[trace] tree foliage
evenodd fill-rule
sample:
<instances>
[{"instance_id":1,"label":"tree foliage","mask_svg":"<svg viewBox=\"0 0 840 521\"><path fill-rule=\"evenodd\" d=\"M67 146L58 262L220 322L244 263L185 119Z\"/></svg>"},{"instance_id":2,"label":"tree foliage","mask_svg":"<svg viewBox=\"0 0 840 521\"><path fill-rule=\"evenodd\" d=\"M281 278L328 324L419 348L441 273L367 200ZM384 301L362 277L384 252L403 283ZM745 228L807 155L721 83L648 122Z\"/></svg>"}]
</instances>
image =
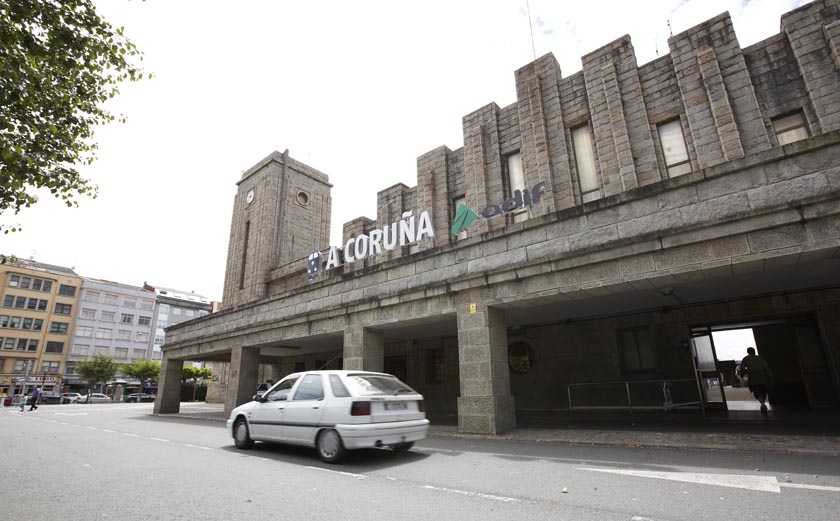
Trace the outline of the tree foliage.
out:
<instances>
[{"instance_id":1,"label":"tree foliage","mask_svg":"<svg viewBox=\"0 0 840 521\"><path fill-rule=\"evenodd\" d=\"M81 195L96 197L97 188L77 170L77 165L88 165L95 160L97 147L92 138L94 127L114 120L114 116L104 108L104 102L119 93L119 84L125 81L136 81L144 77L142 70L132 62L142 60L142 53L124 36L122 28L115 28L97 14L91 0L0 0L0 213L10 211L15 214L37 202L36 190L45 189L68 206L78 206L77 197ZM17 228L0 225L0 230L7 234Z\"/></svg>"},{"instance_id":2,"label":"tree foliage","mask_svg":"<svg viewBox=\"0 0 840 521\"><path fill-rule=\"evenodd\" d=\"M117 365L111 356L100 354L95 356L90 360L81 361L76 363L76 370L83 380L86 380L91 387L95 386L98 383L103 383L113 379L117 371Z\"/></svg>"},{"instance_id":3,"label":"tree foliage","mask_svg":"<svg viewBox=\"0 0 840 521\"><path fill-rule=\"evenodd\" d=\"M121 367L123 375L133 378L139 379L142 387L142 382L149 380L156 382L159 378L161 366L159 362L146 360L136 360Z\"/></svg>"},{"instance_id":4,"label":"tree foliage","mask_svg":"<svg viewBox=\"0 0 840 521\"><path fill-rule=\"evenodd\" d=\"M184 366L182 370L182 381L195 380L202 379L212 376L212 371L208 368L200 368L192 366Z\"/></svg>"}]
</instances>

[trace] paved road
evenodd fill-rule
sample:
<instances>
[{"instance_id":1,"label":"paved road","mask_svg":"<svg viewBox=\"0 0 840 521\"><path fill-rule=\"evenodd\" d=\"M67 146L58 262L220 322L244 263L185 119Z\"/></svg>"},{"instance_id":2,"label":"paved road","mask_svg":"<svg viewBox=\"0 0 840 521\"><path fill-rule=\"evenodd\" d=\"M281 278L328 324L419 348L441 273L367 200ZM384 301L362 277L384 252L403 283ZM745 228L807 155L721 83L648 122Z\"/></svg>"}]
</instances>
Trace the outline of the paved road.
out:
<instances>
[{"instance_id":1,"label":"paved road","mask_svg":"<svg viewBox=\"0 0 840 521\"><path fill-rule=\"evenodd\" d=\"M0 451L5 485L0 488L0 502L5 519L62 519L187 520L289 519L299 515L314 520L428 519L489 520L532 519L583 520L619 520L772 519L821 520L833 518L840 509L840 458L797 455L611 448L446 438L427 439L405 455L383 450L355 451L343 466L324 465L312 450L264 445L253 451L236 451L222 423L150 416L151 404L42 406L33 413L7 408L0 411Z\"/></svg>"}]
</instances>

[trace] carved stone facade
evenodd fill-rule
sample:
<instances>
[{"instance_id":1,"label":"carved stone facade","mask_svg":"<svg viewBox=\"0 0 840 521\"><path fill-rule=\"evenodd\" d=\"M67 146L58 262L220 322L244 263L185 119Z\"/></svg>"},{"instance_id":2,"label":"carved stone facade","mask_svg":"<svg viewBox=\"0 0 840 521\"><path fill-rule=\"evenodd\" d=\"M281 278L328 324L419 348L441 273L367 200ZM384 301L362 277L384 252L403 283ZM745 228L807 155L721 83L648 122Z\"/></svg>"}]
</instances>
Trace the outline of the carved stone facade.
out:
<instances>
[{"instance_id":1,"label":"carved stone facade","mask_svg":"<svg viewBox=\"0 0 840 521\"><path fill-rule=\"evenodd\" d=\"M718 385L694 370L690 341L717 328L753 324L759 348L785 366L800 364L789 374L790 396L801 391L808 407L837 406L840 350L840 152L839 1L825 0L809 4L782 16L782 33L742 50L727 13L670 38L670 54L639 67L628 36L583 57L583 71L564 78L550 53L515 72L517 101L506 108L491 104L463 117L464 146L454 151L442 146L417 158L417 187L397 185L379 192L377 219L360 218L345 224L343 243L401 220L405 212L430 212L435 237L326 271L311 281L305 259L314 250L328 251L329 185L326 177L284 155L274 154L244 175L234 209L223 311L169 330L163 358L173 381L183 359L229 362L225 399L227 411L248 398L260 379L323 366L338 357L348 369L384 370L398 374L427 397L430 416L457 416L461 431L499 433L516 426L516 417L535 411L558 413L573 407L572 389L608 382L689 381L690 385L665 401L699 401L716 406L710 388L697 397L697 383ZM297 180L307 183L312 213L292 215ZM457 207L463 204L479 216L463 230L450 235ZM173 412L178 406L166 379L156 412ZM587 399L591 405L610 399L594 391ZM248 192L256 187L261 203L248 202ZM544 193L538 200L529 198L539 185ZM793 347L774 346L785 337ZM260 377L260 363L272 368Z\"/></svg>"}]
</instances>

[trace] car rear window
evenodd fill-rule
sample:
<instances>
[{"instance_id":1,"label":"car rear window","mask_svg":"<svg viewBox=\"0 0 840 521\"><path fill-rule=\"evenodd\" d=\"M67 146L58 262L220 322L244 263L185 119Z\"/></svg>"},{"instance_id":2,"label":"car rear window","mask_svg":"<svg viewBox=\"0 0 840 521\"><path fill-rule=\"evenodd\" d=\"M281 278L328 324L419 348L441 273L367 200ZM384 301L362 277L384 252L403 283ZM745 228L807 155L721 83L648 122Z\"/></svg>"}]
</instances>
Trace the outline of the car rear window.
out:
<instances>
[{"instance_id":1,"label":"car rear window","mask_svg":"<svg viewBox=\"0 0 840 521\"><path fill-rule=\"evenodd\" d=\"M359 396L393 395L400 394L415 394L415 391L395 377L386 375L349 374L347 378L347 383L355 390L355 394Z\"/></svg>"},{"instance_id":2,"label":"car rear window","mask_svg":"<svg viewBox=\"0 0 840 521\"><path fill-rule=\"evenodd\" d=\"M351 395L342 382L338 375L330 375L329 380L332 390L334 397L350 397Z\"/></svg>"}]
</instances>

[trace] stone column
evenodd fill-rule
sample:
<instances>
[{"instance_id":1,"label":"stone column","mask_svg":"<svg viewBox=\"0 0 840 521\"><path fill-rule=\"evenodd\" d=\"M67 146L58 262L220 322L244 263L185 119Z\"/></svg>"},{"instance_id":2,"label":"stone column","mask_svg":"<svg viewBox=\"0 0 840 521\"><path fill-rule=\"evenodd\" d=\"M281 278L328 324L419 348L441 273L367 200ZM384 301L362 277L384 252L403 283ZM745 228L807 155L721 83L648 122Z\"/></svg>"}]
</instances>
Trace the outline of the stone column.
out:
<instances>
[{"instance_id":1,"label":"stone column","mask_svg":"<svg viewBox=\"0 0 840 521\"><path fill-rule=\"evenodd\" d=\"M180 404L180 391L184 360L168 359L165 352L161 362L161 375L157 391L158 395L154 405L153 412L156 414L166 414L179 412Z\"/></svg>"},{"instance_id":2,"label":"stone column","mask_svg":"<svg viewBox=\"0 0 840 521\"><path fill-rule=\"evenodd\" d=\"M282 371L282 364L278 362L271 364L271 371L270 376L271 380L275 383L281 379L287 374Z\"/></svg>"},{"instance_id":3,"label":"stone column","mask_svg":"<svg viewBox=\"0 0 840 521\"><path fill-rule=\"evenodd\" d=\"M231 352L230 373L227 391L225 398L225 407L224 412L226 417L237 406L250 401L256 390L258 384L259 366L259 349L237 346L233 348Z\"/></svg>"},{"instance_id":4,"label":"stone column","mask_svg":"<svg viewBox=\"0 0 840 521\"><path fill-rule=\"evenodd\" d=\"M371 330L359 325L347 326L344 335L344 369L351 370L384 371L384 338L382 333Z\"/></svg>"},{"instance_id":5,"label":"stone column","mask_svg":"<svg viewBox=\"0 0 840 521\"><path fill-rule=\"evenodd\" d=\"M459 432L467 433L498 434L514 429L516 425L514 399L510 391L506 328L504 311L484 305L480 302L475 302L475 311L471 310L471 303L467 302L460 304L457 312L459 365L460 371L460 395L458 402Z\"/></svg>"}]
</instances>

